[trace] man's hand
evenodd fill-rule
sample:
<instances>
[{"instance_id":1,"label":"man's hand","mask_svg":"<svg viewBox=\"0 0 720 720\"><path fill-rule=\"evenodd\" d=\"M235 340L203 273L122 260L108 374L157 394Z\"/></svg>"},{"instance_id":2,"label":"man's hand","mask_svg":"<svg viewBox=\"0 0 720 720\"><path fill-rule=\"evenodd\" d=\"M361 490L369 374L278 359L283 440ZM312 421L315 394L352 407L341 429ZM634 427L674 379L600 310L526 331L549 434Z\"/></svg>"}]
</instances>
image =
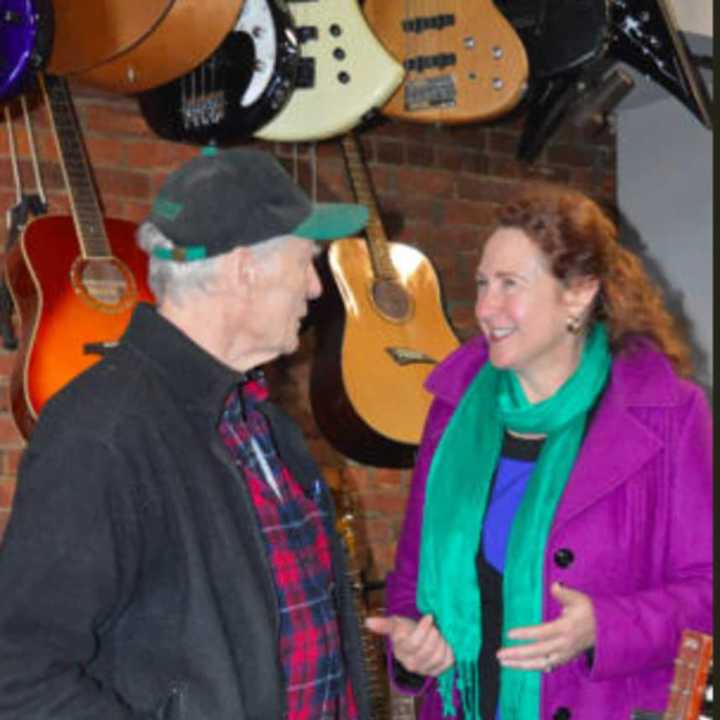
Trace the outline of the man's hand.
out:
<instances>
[{"instance_id":1,"label":"man's hand","mask_svg":"<svg viewBox=\"0 0 720 720\"><path fill-rule=\"evenodd\" d=\"M399 662L409 671L423 675L437 677L455 663L453 651L435 626L432 615L425 615L418 621L396 615L385 617L368 617L365 622L366 627L373 632L390 637L393 653Z\"/></svg>"}]
</instances>

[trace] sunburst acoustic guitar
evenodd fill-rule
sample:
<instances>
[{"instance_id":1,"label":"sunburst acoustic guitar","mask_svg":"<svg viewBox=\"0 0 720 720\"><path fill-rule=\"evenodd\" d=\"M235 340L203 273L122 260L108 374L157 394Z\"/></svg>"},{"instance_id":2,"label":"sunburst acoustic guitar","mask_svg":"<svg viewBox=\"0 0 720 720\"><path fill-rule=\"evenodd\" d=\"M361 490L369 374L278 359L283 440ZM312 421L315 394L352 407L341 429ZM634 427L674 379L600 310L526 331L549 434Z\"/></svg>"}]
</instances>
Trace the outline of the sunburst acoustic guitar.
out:
<instances>
[{"instance_id":1,"label":"sunburst acoustic guitar","mask_svg":"<svg viewBox=\"0 0 720 720\"><path fill-rule=\"evenodd\" d=\"M318 427L332 445L346 456L356 461L381 467L411 467L432 397L422 386L432 367L460 344L444 314L437 275L427 258L418 249L405 244L387 241L357 139L351 132L342 137L342 147L357 200L370 208L370 220L366 233L368 239L344 239L332 243L327 254L327 266L321 266L325 291L317 313L316 353L311 373L310 398Z\"/></svg>"},{"instance_id":2,"label":"sunburst acoustic guitar","mask_svg":"<svg viewBox=\"0 0 720 720\"><path fill-rule=\"evenodd\" d=\"M49 215L31 220L5 260L6 280L19 315L20 343L10 379L10 399L14 419L24 437L28 437L45 402L79 373L99 360L105 348L115 343L127 326L133 308L139 300L153 301L153 296L146 284L147 256L135 243L135 224L125 220L103 217L69 90L64 79L53 76L38 77L48 105L72 207L72 216Z\"/></svg>"},{"instance_id":3,"label":"sunburst acoustic guitar","mask_svg":"<svg viewBox=\"0 0 720 720\"><path fill-rule=\"evenodd\" d=\"M529 72L527 55L523 43L512 26L490 0L406 0L399 2L384 0L366 0L363 9L368 23L390 54L403 63L406 71L404 82L383 108L383 114L400 119L419 122L461 123L493 119L513 109L523 97Z\"/></svg>"}]
</instances>

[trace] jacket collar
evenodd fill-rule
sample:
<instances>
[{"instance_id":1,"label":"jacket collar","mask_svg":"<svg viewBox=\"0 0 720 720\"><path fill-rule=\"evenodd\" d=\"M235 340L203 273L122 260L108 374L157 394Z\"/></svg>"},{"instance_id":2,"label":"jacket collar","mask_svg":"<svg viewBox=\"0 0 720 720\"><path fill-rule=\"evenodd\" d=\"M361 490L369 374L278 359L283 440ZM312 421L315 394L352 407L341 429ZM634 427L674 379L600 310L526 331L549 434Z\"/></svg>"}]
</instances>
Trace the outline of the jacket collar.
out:
<instances>
[{"instance_id":1,"label":"jacket collar","mask_svg":"<svg viewBox=\"0 0 720 720\"><path fill-rule=\"evenodd\" d=\"M613 358L610 377L575 463L565 492L558 507L553 525L553 532L629 478L663 447L663 442L642 420L636 409L671 407L680 404L682 383L673 372L669 362L649 341L637 340L630 351L620 353ZM426 387L437 398L453 406L458 404L469 383L488 358L487 342L480 335L466 343L437 366L427 378Z\"/></svg>"},{"instance_id":2,"label":"jacket collar","mask_svg":"<svg viewBox=\"0 0 720 720\"><path fill-rule=\"evenodd\" d=\"M217 416L220 412L224 401L233 386L245 380L246 374L234 370L223 364L194 342L183 332L157 312L154 306L146 303L139 303L133 314L129 325L121 340L121 345L142 355L155 366L156 371L164 378L177 396L187 405L195 407Z\"/></svg>"},{"instance_id":3,"label":"jacket collar","mask_svg":"<svg viewBox=\"0 0 720 720\"><path fill-rule=\"evenodd\" d=\"M655 349L649 340L639 339L634 342L631 351L623 352L613 358L610 384L615 390L615 395L623 407L671 407L677 405L680 399L678 382L666 357ZM468 386L478 371L488 360L488 345L484 337L480 333L462 345L441 362L427 377L425 387L434 396L454 406L458 404Z\"/></svg>"}]
</instances>

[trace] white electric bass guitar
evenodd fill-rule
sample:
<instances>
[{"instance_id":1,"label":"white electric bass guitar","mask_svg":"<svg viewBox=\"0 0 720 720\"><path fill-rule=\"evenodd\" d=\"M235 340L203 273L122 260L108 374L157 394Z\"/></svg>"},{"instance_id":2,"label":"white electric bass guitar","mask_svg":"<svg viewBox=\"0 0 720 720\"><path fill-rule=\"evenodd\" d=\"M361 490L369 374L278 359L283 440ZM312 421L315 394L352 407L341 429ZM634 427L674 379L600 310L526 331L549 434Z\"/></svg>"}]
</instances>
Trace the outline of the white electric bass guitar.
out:
<instances>
[{"instance_id":1,"label":"white electric bass guitar","mask_svg":"<svg viewBox=\"0 0 720 720\"><path fill-rule=\"evenodd\" d=\"M255 137L268 141L291 142L311 142L328 138L344 133L354 127L372 109L382 107L399 86L405 75L403 67L384 48L368 26L356 0L288 0L288 5L301 47L301 55L293 94L279 114L255 133Z\"/></svg>"}]
</instances>

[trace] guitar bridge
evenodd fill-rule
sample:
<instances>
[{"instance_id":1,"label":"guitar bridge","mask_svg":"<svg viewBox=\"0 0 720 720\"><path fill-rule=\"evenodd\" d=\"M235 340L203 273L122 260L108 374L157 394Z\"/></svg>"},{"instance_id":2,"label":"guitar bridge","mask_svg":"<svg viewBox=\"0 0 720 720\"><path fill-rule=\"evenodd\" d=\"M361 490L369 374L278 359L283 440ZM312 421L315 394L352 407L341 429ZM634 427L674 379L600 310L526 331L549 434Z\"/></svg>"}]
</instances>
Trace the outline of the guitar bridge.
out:
<instances>
[{"instance_id":1,"label":"guitar bridge","mask_svg":"<svg viewBox=\"0 0 720 720\"><path fill-rule=\"evenodd\" d=\"M217 125L222 121L225 115L225 99L224 92L220 91L216 91L204 95L200 97L188 99L184 99L182 109L183 124L185 129L201 128L211 125Z\"/></svg>"},{"instance_id":2,"label":"guitar bridge","mask_svg":"<svg viewBox=\"0 0 720 720\"><path fill-rule=\"evenodd\" d=\"M396 364L403 366L413 364L437 364L437 360L420 351L415 350L411 348L395 347L388 347L384 349L390 356Z\"/></svg>"},{"instance_id":3,"label":"guitar bridge","mask_svg":"<svg viewBox=\"0 0 720 720\"><path fill-rule=\"evenodd\" d=\"M456 105L457 93L453 77L449 75L443 75L425 79L410 81L405 84L405 110L414 111L435 107L452 107Z\"/></svg>"}]
</instances>

